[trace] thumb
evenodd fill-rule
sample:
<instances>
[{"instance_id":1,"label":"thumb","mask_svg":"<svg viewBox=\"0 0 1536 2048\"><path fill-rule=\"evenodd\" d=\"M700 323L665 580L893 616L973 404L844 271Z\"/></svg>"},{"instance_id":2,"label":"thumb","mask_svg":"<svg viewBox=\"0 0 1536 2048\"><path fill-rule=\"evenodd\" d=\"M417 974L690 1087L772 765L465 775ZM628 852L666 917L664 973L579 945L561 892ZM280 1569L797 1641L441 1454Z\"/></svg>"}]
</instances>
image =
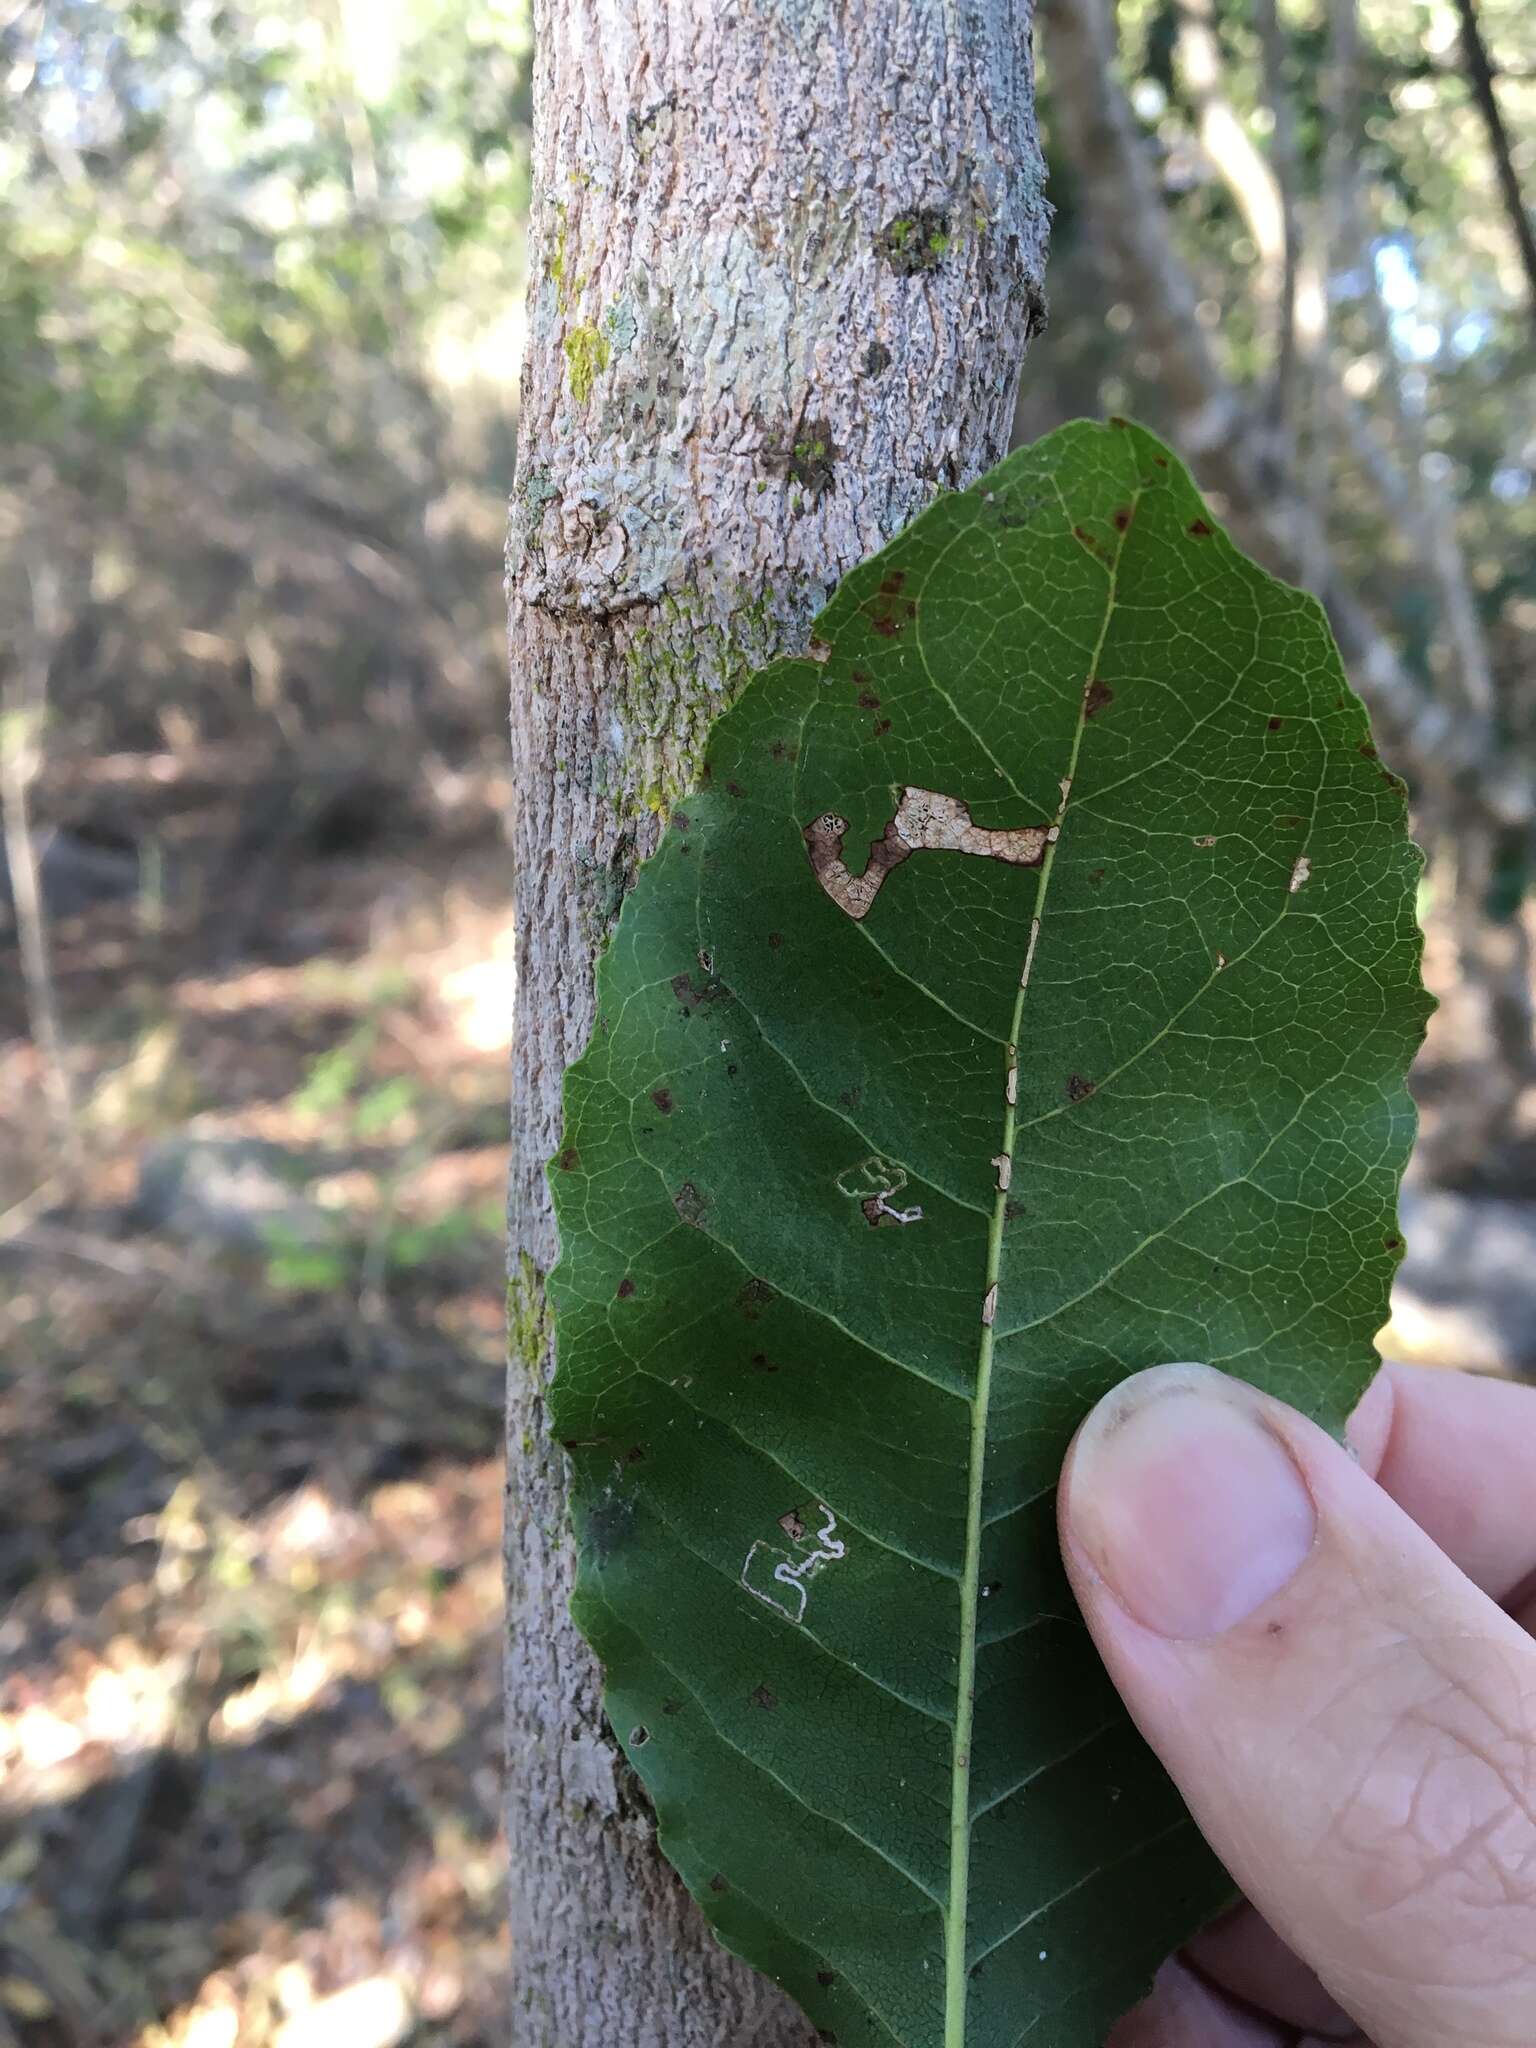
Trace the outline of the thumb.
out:
<instances>
[{"instance_id":1,"label":"thumb","mask_svg":"<svg viewBox=\"0 0 1536 2048\"><path fill-rule=\"evenodd\" d=\"M1536 1642L1493 1605L1326 1433L1277 1401L1202 1365L1170 1365L1136 1375L1102 1401L1079 1432L1065 1465L1059 1502L1063 1550L1076 1594L1112 1678L1235 1881L1380 2048L1528 2048L1536 2034Z\"/></svg>"}]
</instances>

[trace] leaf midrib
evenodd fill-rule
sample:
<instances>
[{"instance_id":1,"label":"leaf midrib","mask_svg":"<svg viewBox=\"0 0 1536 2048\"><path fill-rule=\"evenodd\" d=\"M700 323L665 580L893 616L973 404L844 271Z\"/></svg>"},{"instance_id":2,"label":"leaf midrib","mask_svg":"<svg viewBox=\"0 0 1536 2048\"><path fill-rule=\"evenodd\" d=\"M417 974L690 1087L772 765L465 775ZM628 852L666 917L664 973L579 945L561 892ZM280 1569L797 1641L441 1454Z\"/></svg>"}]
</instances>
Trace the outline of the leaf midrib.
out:
<instances>
[{"instance_id":1,"label":"leaf midrib","mask_svg":"<svg viewBox=\"0 0 1536 2048\"><path fill-rule=\"evenodd\" d=\"M944 2048L966 2048L969 1972L967 1948L971 1835L970 1765L973 1742L981 1545L984 1531L983 1502L997 1301L993 1295L991 1318L984 1317L979 1343L967 1475L966 1543L960 1586L959 1645L951 1771L950 1890L944 1928L945 1964ZM1039 875L1004 1057L1016 1071L1025 1004L1044 919L1049 886L1070 803L1086 721L1087 690L1098 668L1115 608L1119 565L1142 493L1135 491L1107 573L1104 615L1088 661L1054 823L1058 835L1048 842ZM1000 1286L1001 1254L1007 1204L1004 1176L1000 1174L989 1227L982 1303ZM1001 1154L1011 1162L1017 1127L1016 1087L1009 1091L1005 1066Z\"/></svg>"}]
</instances>

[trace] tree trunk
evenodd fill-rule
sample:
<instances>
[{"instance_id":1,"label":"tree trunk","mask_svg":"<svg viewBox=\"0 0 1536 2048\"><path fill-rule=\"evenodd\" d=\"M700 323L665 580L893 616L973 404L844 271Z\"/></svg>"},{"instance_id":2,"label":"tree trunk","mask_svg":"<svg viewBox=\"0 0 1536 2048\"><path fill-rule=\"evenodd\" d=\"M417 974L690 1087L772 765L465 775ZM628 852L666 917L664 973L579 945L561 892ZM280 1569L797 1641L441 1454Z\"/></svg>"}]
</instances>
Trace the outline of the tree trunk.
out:
<instances>
[{"instance_id":1,"label":"tree trunk","mask_svg":"<svg viewBox=\"0 0 1536 2048\"><path fill-rule=\"evenodd\" d=\"M1004 453L1022 354L1039 321L1047 217L1034 111L1030 0L573 0L545 1L537 25L532 284L509 558L519 992L513 1083L508 1732L516 2048L787 2048L813 2038L779 1991L719 1951L655 1849L647 1810L601 1720L596 1669L565 1611L572 1573L562 1453L546 1439L541 1391L550 1366L542 1281L558 1249L542 1167L558 1141L560 1079L589 1033L592 961L669 802L690 783L708 725L754 666L806 642L808 624L842 573L895 534L939 489L965 484Z\"/></svg>"}]
</instances>

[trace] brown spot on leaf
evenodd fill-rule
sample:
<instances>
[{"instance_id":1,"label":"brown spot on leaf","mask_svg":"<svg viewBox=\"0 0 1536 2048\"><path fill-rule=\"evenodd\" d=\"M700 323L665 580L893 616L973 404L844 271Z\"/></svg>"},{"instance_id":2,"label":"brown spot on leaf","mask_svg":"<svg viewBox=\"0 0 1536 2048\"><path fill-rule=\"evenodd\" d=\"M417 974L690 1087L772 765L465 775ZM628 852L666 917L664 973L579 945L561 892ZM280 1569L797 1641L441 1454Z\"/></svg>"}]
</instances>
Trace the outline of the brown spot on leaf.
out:
<instances>
[{"instance_id":1,"label":"brown spot on leaf","mask_svg":"<svg viewBox=\"0 0 1536 2048\"><path fill-rule=\"evenodd\" d=\"M1081 1075L1075 1073L1069 1077L1066 1091L1070 1101L1076 1103L1086 1099L1094 1094L1096 1084Z\"/></svg>"},{"instance_id":2,"label":"brown spot on leaf","mask_svg":"<svg viewBox=\"0 0 1536 2048\"><path fill-rule=\"evenodd\" d=\"M891 721L887 719L881 719L875 723L872 732L874 737L882 737L891 730Z\"/></svg>"},{"instance_id":3,"label":"brown spot on leaf","mask_svg":"<svg viewBox=\"0 0 1536 2048\"><path fill-rule=\"evenodd\" d=\"M707 981L701 986L694 984L690 972L684 971L672 979L671 986L675 998L691 1016L700 1006L714 1001L725 991L718 981Z\"/></svg>"},{"instance_id":4,"label":"brown spot on leaf","mask_svg":"<svg viewBox=\"0 0 1536 2048\"><path fill-rule=\"evenodd\" d=\"M663 1714L671 1716L683 1711L683 1702L669 1698L663 1701L662 1706Z\"/></svg>"},{"instance_id":5,"label":"brown spot on leaf","mask_svg":"<svg viewBox=\"0 0 1536 2048\"><path fill-rule=\"evenodd\" d=\"M1196 518L1189 523L1186 530L1192 536L1198 538L1210 537L1213 532L1212 527L1202 518Z\"/></svg>"},{"instance_id":6,"label":"brown spot on leaf","mask_svg":"<svg viewBox=\"0 0 1536 2048\"><path fill-rule=\"evenodd\" d=\"M1167 457L1160 455L1153 455L1153 460L1156 466L1165 470L1169 467Z\"/></svg>"},{"instance_id":7,"label":"brown spot on leaf","mask_svg":"<svg viewBox=\"0 0 1536 2048\"><path fill-rule=\"evenodd\" d=\"M873 691L865 689L859 696L857 701L860 708L868 710L874 710L880 707L881 700Z\"/></svg>"},{"instance_id":8,"label":"brown spot on leaf","mask_svg":"<svg viewBox=\"0 0 1536 2048\"><path fill-rule=\"evenodd\" d=\"M817 1983L824 1988L830 1987L837 1981L835 1973L830 1970L823 1969L816 1973Z\"/></svg>"},{"instance_id":9,"label":"brown spot on leaf","mask_svg":"<svg viewBox=\"0 0 1536 2048\"><path fill-rule=\"evenodd\" d=\"M776 931L768 933L767 940L769 948L776 951L782 948L784 942L783 933Z\"/></svg>"},{"instance_id":10,"label":"brown spot on leaf","mask_svg":"<svg viewBox=\"0 0 1536 2048\"><path fill-rule=\"evenodd\" d=\"M1085 719L1092 719L1097 715L1098 711L1113 700L1115 693L1112 686L1096 676L1090 680L1084 696L1083 713Z\"/></svg>"},{"instance_id":11,"label":"brown spot on leaf","mask_svg":"<svg viewBox=\"0 0 1536 2048\"><path fill-rule=\"evenodd\" d=\"M643 1461L646 1455L644 1448L639 1445L632 1445L625 1454L625 1463L632 1464Z\"/></svg>"},{"instance_id":12,"label":"brown spot on leaf","mask_svg":"<svg viewBox=\"0 0 1536 2048\"><path fill-rule=\"evenodd\" d=\"M1124 416L1113 415L1109 417L1108 423L1111 427L1122 430L1128 428L1129 422Z\"/></svg>"},{"instance_id":13,"label":"brown spot on leaf","mask_svg":"<svg viewBox=\"0 0 1536 2048\"><path fill-rule=\"evenodd\" d=\"M872 630L883 637L892 638L900 634L916 613L916 605L912 600L901 595L906 580L905 571L893 570L884 577L876 592L862 604L861 608L869 620Z\"/></svg>"},{"instance_id":14,"label":"brown spot on leaf","mask_svg":"<svg viewBox=\"0 0 1536 2048\"><path fill-rule=\"evenodd\" d=\"M731 780L726 783L727 793L733 797L740 798L744 796L745 792L737 782Z\"/></svg>"},{"instance_id":15,"label":"brown spot on leaf","mask_svg":"<svg viewBox=\"0 0 1536 2048\"><path fill-rule=\"evenodd\" d=\"M1024 1205L1016 1200L1009 1200L1004 1207L1004 1215L1005 1221L1011 1222L1024 1213Z\"/></svg>"},{"instance_id":16,"label":"brown spot on leaf","mask_svg":"<svg viewBox=\"0 0 1536 2048\"><path fill-rule=\"evenodd\" d=\"M678 830L686 834L691 828L691 818L687 813L681 810L675 810L672 815L672 821Z\"/></svg>"},{"instance_id":17,"label":"brown spot on leaf","mask_svg":"<svg viewBox=\"0 0 1536 2048\"><path fill-rule=\"evenodd\" d=\"M684 1182L673 1196L674 1208L682 1221L696 1228L702 1228L706 1213L706 1203L693 1182Z\"/></svg>"},{"instance_id":18,"label":"brown spot on leaf","mask_svg":"<svg viewBox=\"0 0 1536 2048\"><path fill-rule=\"evenodd\" d=\"M1393 1234L1386 1237L1383 1241L1385 1249L1392 1250L1399 1249L1403 1242L1401 1236Z\"/></svg>"},{"instance_id":19,"label":"brown spot on leaf","mask_svg":"<svg viewBox=\"0 0 1536 2048\"><path fill-rule=\"evenodd\" d=\"M578 1148L569 1145L560 1153L558 1163L560 1170L564 1172L572 1172L578 1169L580 1162L580 1156Z\"/></svg>"},{"instance_id":20,"label":"brown spot on leaf","mask_svg":"<svg viewBox=\"0 0 1536 2048\"><path fill-rule=\"evenodd\" d=\"M1102 883L1106 870L1101 867L1089 872L1087 879L1090 885L1097 886Z\"/></svg>"},{"instance_id":21,"label":"brown spot on leaf","mask_svg":"<svg viewBox=\"0 0 1536 2048\"><path fill-rule=\"evenodd\" d=\"M1128 529L1133 517L1133 507L1118 507L1112 515L1112 521L1117 531L1123 533Z\"/></svg>"},{"instance_id":22,"label":"brown spot on leaf","mask_svg":"<svg viewBox=\"0 0 1536 2048\"><path fill-rule=\"evenodd\" d=\"M1366 758L1377 758L1377 748L1369 742L1362 742L1357 751Z\"/></svg>"},{"instance_id":23,"label":"brown spot on leaf","mask_svg":"<svg viewBox=\"0 0 1536 2048\"><path fill-rule=\"evenodd\" d=\"M746 1282L736 1297L735 1305L748 1320L754 1321L758 1319L765 1308L776 1299L775 1290L764 1280L755 1276Z\"/></svg>"},{"instance_id":24,"label":"brown spot on leaf","mask_svg":"<svg viewBox=\"0 0 1536 2048\"><path fill-rule=\"evenodd\" d=\"M766 1683L758 1685L750 1696L753 1704L762 1710L771 1711L778 1707L778 1697Z\"/></svg>"},{"instance_id":25,"label":"brown spot on leaf","mask_svg":"<svg viewBox=\"0 0 1536 2048\"><path fill-rule=\"evenodd\" d=\"M1271 731L1277 731L1281 729L1283 722L1281 718L1277 716L1271 716L1267 722L1267 729Z\"/></svg>"},{"instance_id":26,"label":"brown spot on leaf","mask_svg":"<svg viewBox=\"0 0 1536 2048\"><path fill-rule=\"evenodd\" d=\"M632 1276L626 1275L618 1282L616 1290L616 1299L623 1300L632 1298L636 1291L636 1284Z\"/></svg>"},{"instance_id":27,"label":"brown spot on leaf","mask_svg":"<svg viewBox=\"0 0 1536 2048\"><path fill-rule=\"evenodd\" d=\"M663 1087L651 1092L650 1098L658 1111L665 1115L671 1114L674 1108L674 1100L669 1088Z\"/></svg>"},{"instance_id":28,"label":"brown spot on leaf","mask_svg":"<svg viewBox=\"0 0 1536 2048\"><path fill-rule=\"evenodd\" d=\"M754 1370L769 1373L776 1373L779 1369L778 1365L769 1359L766 1353L758 1352L751 1355L749 1362Z\"/></svg>"},{"instance_id":29,"label":"brown spot on leaf","mask_svg":"<svg viewBox=\"0 0 1536 2048\"><path fill-rule=\"evenodd\" d=\"M716 1894L723 1894L729 1890L728 1882L722 1874L717 1872L709 1879L709 1889Z\"/></svg>"}]
</instances>

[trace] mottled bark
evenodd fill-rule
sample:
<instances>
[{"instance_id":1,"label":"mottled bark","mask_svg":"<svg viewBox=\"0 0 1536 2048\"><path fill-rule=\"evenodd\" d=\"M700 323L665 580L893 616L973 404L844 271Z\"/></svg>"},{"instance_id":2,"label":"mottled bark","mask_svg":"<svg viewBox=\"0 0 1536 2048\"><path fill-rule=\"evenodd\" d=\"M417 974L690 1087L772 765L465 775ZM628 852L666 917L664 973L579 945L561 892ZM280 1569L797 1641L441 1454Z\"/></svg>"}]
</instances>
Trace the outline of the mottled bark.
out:
<instances>
[{"instance_id":1,"label":"mottled bark","mask_svg":"<svg viewBox=\"0 0 1536 2048\"><path fill-rule=\"evenodd\" d=\"M941 488L965 483L1003 453L1025 344L1038 319L1047 216L1034 117L1029 0L627 0L546 0L538 25L530 325L509 552L519 967L511 1189L513 1350L509 1412L509 1823L514 1895L514 2048L797 2048L813 2036L779 1992L718 1951L656 1851L646 1810L601 1722L596 1671L565 1613L572 1572L561 1452L544 1435L542 1388L549 1367L542 1281L557 1252L542 1165L557 1143L561 1073L588 1036L593 957L669 801L689 783L708 724L754 665L805 643L811 618L842 573L893 535Z\"/></svg>"}]
</instances>

